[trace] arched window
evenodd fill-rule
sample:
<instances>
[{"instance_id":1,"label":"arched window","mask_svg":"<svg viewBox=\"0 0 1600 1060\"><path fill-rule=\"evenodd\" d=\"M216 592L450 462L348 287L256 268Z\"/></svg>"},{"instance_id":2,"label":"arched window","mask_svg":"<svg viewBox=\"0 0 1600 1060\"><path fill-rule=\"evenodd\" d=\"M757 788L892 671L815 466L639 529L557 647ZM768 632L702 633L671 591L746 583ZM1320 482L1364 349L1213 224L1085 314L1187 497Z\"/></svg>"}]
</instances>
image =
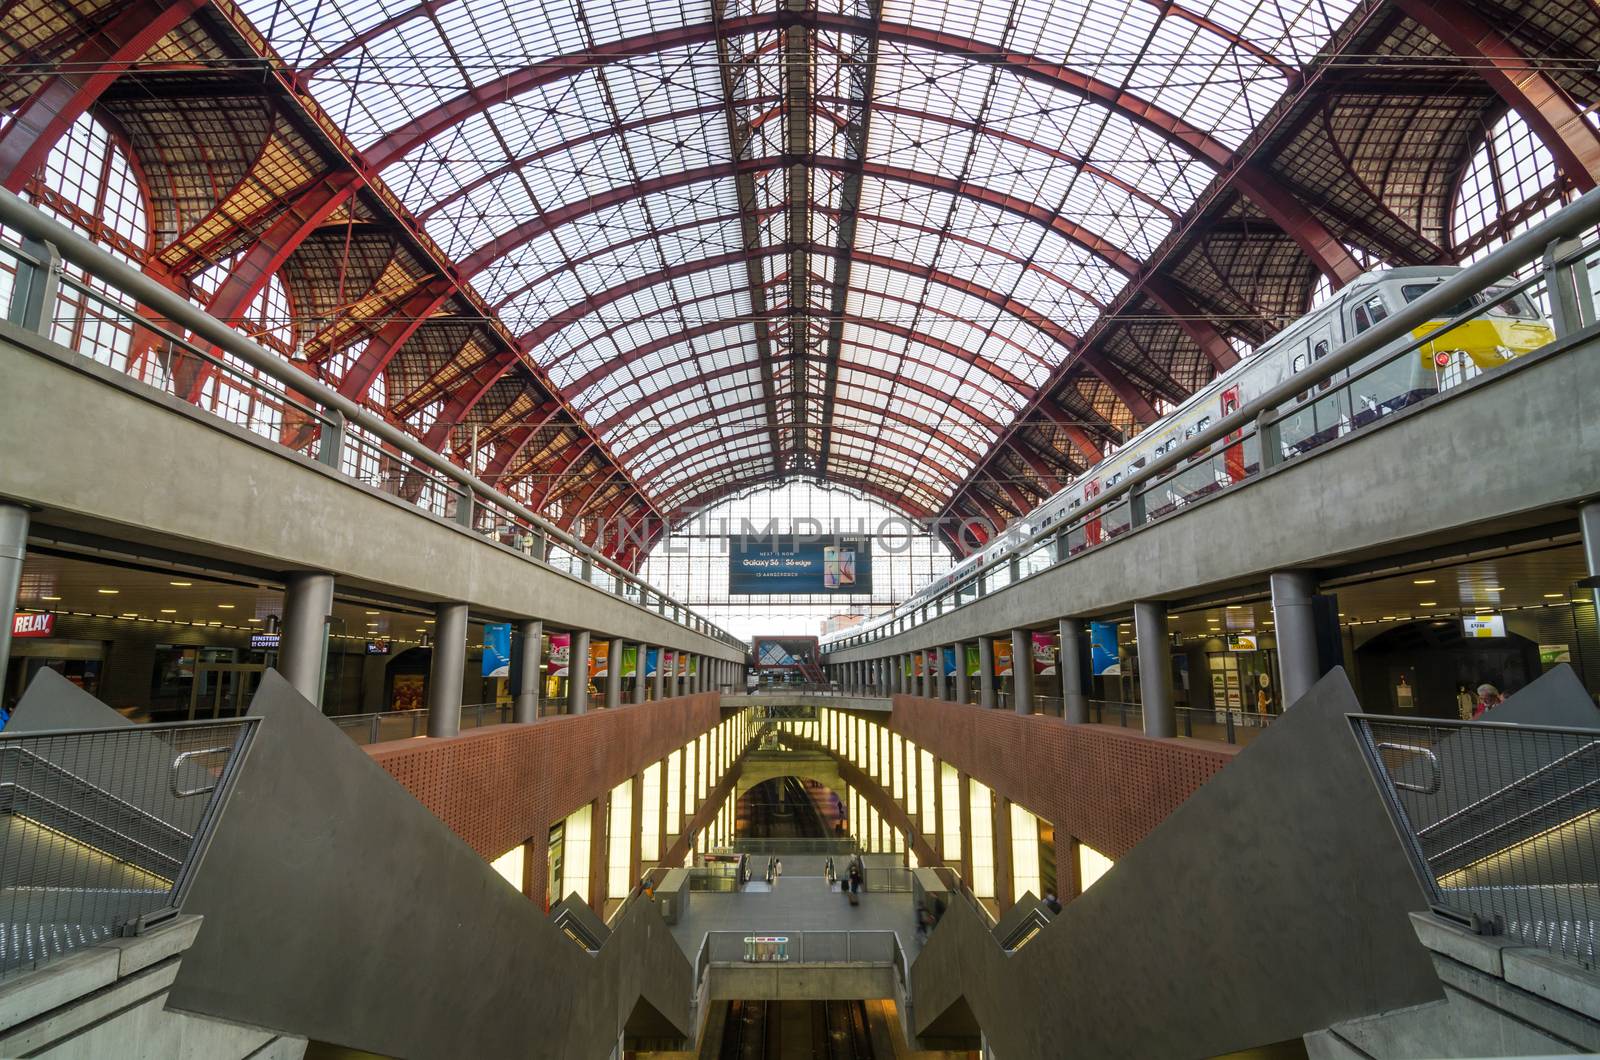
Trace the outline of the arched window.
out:
<instances>
[{"instance_id":1,"label":"arched window","mask_svg":"<svg viewBox=\"0 0 1600 1060\"><path fill-rule=\"evenodd\" d=\"M259 371L233 355L223 352L222 359L229 369L212 373L205 383L198 403L237 424L269 437L279 437L283 426L283 404L276 381L267 380ZM288 359L294 348L293 314L289 296L279 277L274 274L238 320L228 321L239 331L273 352ZM230 258L202 272L192 282L192 299L204 307L231 272L236 259Z\"/></svg>"},{"instance_id":2,"label":"arched window","mask_svg":"<svg viewBox=\"0 0 1600 1060\"><path fill-rule=\"evenodd\" d=\"M646 559L640 571L643 579L736 635L747 638L765 634L818 636L888 611L953 566L948 550L922 527L887 505L850 489L800 479L776 487L756 489L707 508L663 538ZM738 535L791 534L851 534L871 538L869 567L858 556L856 576L871 570L871 592L735 596L730 593L729 546Z\"/></svg>"},{"instance_id":3,"label":"arched window","mask_svg":"<svg viewBox=\"0 0 1600 1060\"><path fill-rule=\"evenodd\" d=\"M149 251L148 205L135 168L119 138L91 115L81 115L50 152L42 169L24 189L29 199L58 220L95 241L122 259L141 264ZM149 355L156 345L151 334L135 326L135 307L108 296L106 287L69 264L64 267L50 338L113 368L155 382L161 369ZM9 300L13 263L8 256L3 263L0 297ZM7 242L21 242L17 232L5 231Z\"/></svg>"},{"instance_id":4,"label":"arched window","mask_svg":"<svg viewBox=\"0 0 1600 1060\"><path fill-rule=\"evenodd\" d=\"M1492 128L1463 173L1457 189L1450 220L1450 237L1455 254L1464 262L1474 260L1557 209L1563 202L1564 183L1547 148L1515 111L1508 111Z\"/></svg>"}]
</instances>

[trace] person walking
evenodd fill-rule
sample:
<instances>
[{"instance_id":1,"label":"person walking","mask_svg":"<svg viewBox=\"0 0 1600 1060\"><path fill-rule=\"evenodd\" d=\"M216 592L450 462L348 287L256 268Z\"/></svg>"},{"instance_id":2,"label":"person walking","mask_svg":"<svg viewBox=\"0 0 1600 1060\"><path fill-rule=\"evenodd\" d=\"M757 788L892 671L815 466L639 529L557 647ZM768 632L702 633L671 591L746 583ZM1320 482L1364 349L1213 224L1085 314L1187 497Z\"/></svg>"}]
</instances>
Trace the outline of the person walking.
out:
<instances>
[{"instance_id":1,"label":"person walking","mask_svg":"<svg viewBox=\"0 0 1600 1060\"><path fill-rule=\"evenodd\" d=\"M781 879L783 868L781 857L774 862L773 885L774 891L778 883Z\"/></svg>"},{"instance_id":2,"label":"person walking","mask_svg":"<svg viewBox=\"0 0 1600 1060\"><path fill-rule=\"evenodd\" d=\"M1477 688L1478 700L1472 715L1474 719L1478 719L1489 710L1498 705L1502 700L1498 690L1495 686L1489 683L1484 683Z\"/></svg>"}]
</instances>

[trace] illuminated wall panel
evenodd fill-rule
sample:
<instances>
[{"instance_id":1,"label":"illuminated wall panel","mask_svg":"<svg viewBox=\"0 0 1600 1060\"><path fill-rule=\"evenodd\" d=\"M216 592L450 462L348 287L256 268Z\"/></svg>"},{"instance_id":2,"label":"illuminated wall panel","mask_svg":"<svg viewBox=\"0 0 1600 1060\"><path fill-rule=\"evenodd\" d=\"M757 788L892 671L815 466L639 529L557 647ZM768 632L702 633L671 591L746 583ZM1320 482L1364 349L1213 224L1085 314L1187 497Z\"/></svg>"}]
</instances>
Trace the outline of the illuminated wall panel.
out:
<instances>
[{"instance_id":1,"label":"illuminated wall panel","mask_svg":"<svg viewBox=\"0 0 1600 1060\"><path fill-rule=\"evenodd\" d=\"M1039 898L1043 898L1041 876L1038 820L1032 813L1014 802L1010 806L1012 846L1012 869L1013 897L1020 902L1024 894L1030 893Z\"/></svg>"},{"instance_id":2,"label":"illuminated wall panel","mask_svg":"<svg viewBox=\"0 0 1600 1060\"><path fill-rule=\"evenodd\" d=\"M592 841L592 806L587 804L565 818L563 831L562 870L561 893L547 896L552 904L569 895L577 895L580 900L587 902L589 893L590 854Z\"/></svg>"},{"instance_id":3,"label":"illuminated wall panel","mask_svg":"<svg viewBox=\"0 0 1600 1060\"><path fill-rule=\"evenodd\" d=\"M947 763L941 763L942 802L943 810L942 835L944 847L943 853L946 863L958 864L961 858L962 840L960 825L960 783L958 771Z\"/></svg>"},{"instance_id":4,"label":"illuminated wall panel","mask_svg":"<svg viewBox=\"0 0 1600 1060\"><path fill-rule=\"evenodd\" d=\"M498 857L491 863L494 870L510 883L519 893L523 892L526 843L519 843Z\"/></svg>"},{"instance_id":5,"label":"illuminated wall panel","mask_svg":"<svg viewBox=\"0 0 1600 1060\"><path fill-rule=\"evenodd\" d=\"M630 860L632 824L632 782L631 777L613 788L608 800L607 845L608 849L607 896L614 898L624 898L628 893L632 882Z\"/></svg>"},{"instance_id":6,"label":"illuminated wall panel","mask_svg":"<svg viewBox=\"0 0 1600 1060\"><path fill-rule=\"evenodd\" d=\"M1109 871L1114 864L1111 859L1080 841L1077 845L1081 890L1085 891Z\"/></svg>"},{"instance_id":7,"label":"illuminated wall panel","mask_svg":"<svg viewBox=\"0 0 1600 1060\"><path fill-rule=\"evenodd\" d=\"M969 837L971 846L972 888L975 895L981 898L992 898L996 897L995 878L994 815L990 789L975 779L968 778L970 803L971 831Z\"/></svg>"}]
</instances>

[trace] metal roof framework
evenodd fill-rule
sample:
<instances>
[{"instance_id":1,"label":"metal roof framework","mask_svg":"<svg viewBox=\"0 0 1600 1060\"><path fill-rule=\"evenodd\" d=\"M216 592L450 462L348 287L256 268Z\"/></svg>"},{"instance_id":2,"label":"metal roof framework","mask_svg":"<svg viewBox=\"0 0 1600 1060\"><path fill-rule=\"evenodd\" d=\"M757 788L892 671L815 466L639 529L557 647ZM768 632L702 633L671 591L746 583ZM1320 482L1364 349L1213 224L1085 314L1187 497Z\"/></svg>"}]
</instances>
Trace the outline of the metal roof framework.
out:
<instances>
[{"instance_id":1,"label":"metal roof framework","mask_svg":"<svg viewBox=\"0 0 1600 1060\"><path fill-rule=\"evenodd\" d=\"M1288 314L1262 298L1301 299L1314 269L1338 285L1360 271L1350 245L1395 262L1447 258L1446 243L1411 216L1352 145L1340 107L1367 91L1366 127L1387 107L1418 112L1427 77L1412 64L1352 73L1346 55L1420 55L1458 100L1452 135L1501 105L1515 107L1550 142L1571 187L1592 185L1600 142L1574 99L1594 98L1577 63L1530 68L1527 60L1592 56L1595 32L1578 5L1553 4L1514 23L1452 0L1401 0L1397 8L1342 0L991 4L973 0L549 3L530 0L344 0L112 5L49 22L50 0L29 0L40 27L25 54L60 58L11 90L18 115L0 131L0 176L20 187L51 141L85 107L132 85L111 109L124 118L159 81L161 93L225 80L241 114L240 69L255 77L265 144L198 223L175 223L151 262L179 284L222 259L234 263L211 308L237 317L273 274L324 282L333 274L305 265L314 252L337 259L341 291L302 325L299 351L314 368L345 360L340 389L358 398L384 380L386 411L436 445L525 488L569 525L600 536L603 516L666 525L714 497L798 473L844 481L921 517L1016 514L1267 335ZM601 545L636 560L638 548L614 528Z\"/></svg>"}]
</instances>

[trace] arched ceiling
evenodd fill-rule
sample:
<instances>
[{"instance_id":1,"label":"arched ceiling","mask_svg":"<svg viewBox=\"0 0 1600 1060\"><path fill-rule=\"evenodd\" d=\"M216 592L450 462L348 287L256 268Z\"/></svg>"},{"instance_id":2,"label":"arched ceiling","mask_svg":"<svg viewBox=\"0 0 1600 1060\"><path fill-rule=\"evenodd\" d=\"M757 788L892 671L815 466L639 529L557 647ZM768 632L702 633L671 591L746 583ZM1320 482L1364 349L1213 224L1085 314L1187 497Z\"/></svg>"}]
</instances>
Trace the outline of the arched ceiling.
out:
<instances>
[{"instance_id":1,"label":"arched ceiling","mask_svg":"<svg viewBox=\"0 0 1600 1060\"><path fill-rule=\"evenodd\" d=\"M1349 12L1343 4L1223 5L925 2L838 5L430 0L410 8L367 0L246 0L242 9L374 168L634 478L669 513L759 471L847 472L926 510L940 510L1058 366L1081 355L1078 343ZM515 361L507 356L481 366L458 394L459 413Z\"/></svg>"},{"instance_id":2,"label":"arched ceiling","mask_svg":"<svg viewBox=\"0 0 1600 1060\"><path fill-rule=\"evenodd\" d=\"M296 307L295 349L314 370L626 559L638 555L606 520L672 522L713 497L798 474L847 482L918 516L1005 518L1026 508L1301 312L1319 275L1337 286L1357 273L1356 255L1398 263L1445 259L1452 184L1493 118L1514 106L1553 147L1565 187L1589 187L1600 170L1600 136L1575 114L1596 97L1597 21L1586 0L1542 0L1536 17L1499 0L871 0L622 0L29 0L3 15L11 71L0 98L18 117L0 129L0 179L21 188L53 134L89 105L125 138L145 183L156 231L149 269L180 288L223 260L233 264L208 307L233 318L278 274Z\"/></svg>"}]
</instances>

